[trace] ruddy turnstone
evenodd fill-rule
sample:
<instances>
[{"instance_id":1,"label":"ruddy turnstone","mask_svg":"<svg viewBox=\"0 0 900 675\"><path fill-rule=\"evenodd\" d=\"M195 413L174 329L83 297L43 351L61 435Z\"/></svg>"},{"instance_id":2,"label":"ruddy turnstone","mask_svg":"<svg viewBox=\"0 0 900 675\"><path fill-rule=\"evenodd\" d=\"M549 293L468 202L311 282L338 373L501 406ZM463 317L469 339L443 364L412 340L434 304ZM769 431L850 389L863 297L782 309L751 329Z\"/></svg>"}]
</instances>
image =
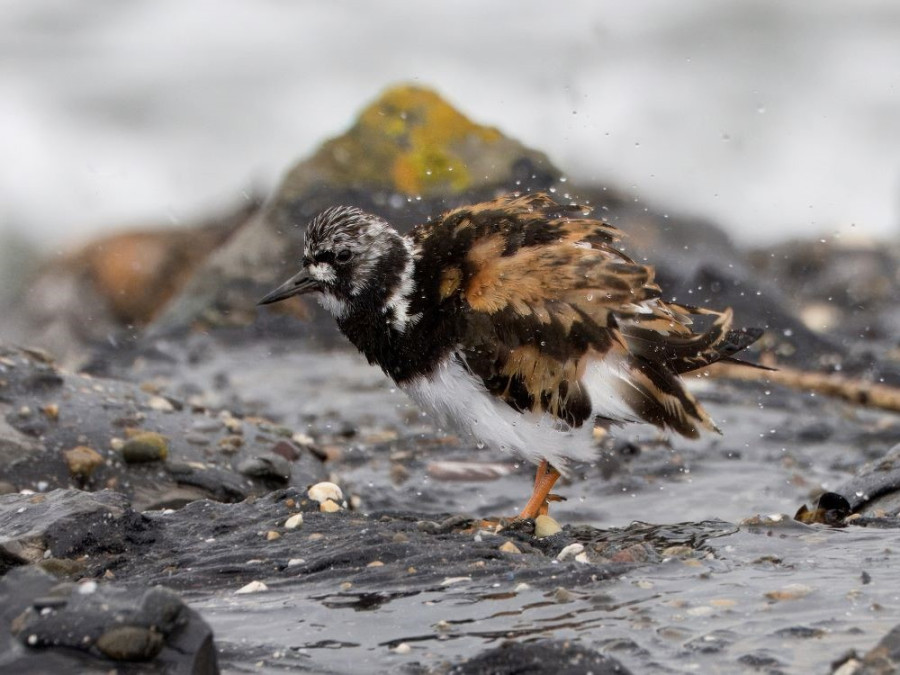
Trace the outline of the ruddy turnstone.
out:
<instances>
[{"instance_id":1,"label":"ruddy turnstone","mask_svg":"<svg viewBox=\"0 0 900 675\"><path fill-rule=\"evenodd\" d=\"M315 293L352 343L438 421L494 447L509 450L538 465L533 494L518 517L525 519L546 512L549 493L569 460L589 460L596 454L592 433L594 425L644 421L695 438L701 429L718 430L679 376L720 360L727 360L759 338L761 330L732 330L732 311L721 312L663 301L651 266L637 263L615 246L621 234L614 226L593 218L583 206L559 204L546 194L514 195L452 210L402 236L382 218L342 205L318 214L307 227L301 271L259 301L266 305L298 294ZM707 329L695 332L692 316L713 316Z\"/></svg>"}]
</instances>

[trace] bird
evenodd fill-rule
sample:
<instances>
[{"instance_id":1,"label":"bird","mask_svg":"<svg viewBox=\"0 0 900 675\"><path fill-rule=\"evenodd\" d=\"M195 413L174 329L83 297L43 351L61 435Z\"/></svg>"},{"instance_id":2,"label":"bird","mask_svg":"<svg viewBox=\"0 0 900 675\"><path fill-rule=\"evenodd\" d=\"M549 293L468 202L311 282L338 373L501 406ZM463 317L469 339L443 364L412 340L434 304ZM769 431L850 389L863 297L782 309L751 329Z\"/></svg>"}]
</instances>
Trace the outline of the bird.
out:
<instances>
[{"instance_id":1,"label":"bird","mask_svg":"<svg viewBox=\"0 0 900 675\"><path fill-rule=\"evenodd\" d=\"M300 271L258 301L263 306L297 295L314 294L352 344L441 425L485 445L511 452L537 465L531 497L515 519L527 520L547 513L550 502L561 498L550 492L573 461L590 461L597 452L593 428L643 422L695 439L702 430L719 431L710 416L685 385L682 375L723 360L754 366L733 356L761 337L759 328L734 329L731 309L719 311L663 300L653 266L632 260L621 248L622 231L609 223L592 217L590 208L540 193L510 193L485 202L451 209L402 235L383 218L350 206L336 206L320 212L306 227Z\"/></svg>"}]
</instances>

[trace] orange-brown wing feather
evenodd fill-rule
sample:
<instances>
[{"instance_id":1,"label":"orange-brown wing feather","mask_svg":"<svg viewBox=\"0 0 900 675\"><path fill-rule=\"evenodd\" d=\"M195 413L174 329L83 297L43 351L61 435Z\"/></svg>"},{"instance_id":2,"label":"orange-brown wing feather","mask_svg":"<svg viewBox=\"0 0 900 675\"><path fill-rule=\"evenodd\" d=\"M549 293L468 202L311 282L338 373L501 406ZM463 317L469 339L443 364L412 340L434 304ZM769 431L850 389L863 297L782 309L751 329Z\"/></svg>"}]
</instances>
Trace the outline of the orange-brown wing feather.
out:
<instances>
[{"instance_id":1,"label":"orange-brown wing feather","mask_svg":"<svg viewBox=\"0 0 900 675\"><path fill-rule=\"evenodd\" d=\"M439 240L449 259L437 282L440 300L457 302L465 318L460 351L469 368L483 380L487 389L518 410L548 413L569 426L580 426L594 414L584 381L592 362L614 359L621 377L613 384L638 418L694 437L700 427L715 428L708 416L685 388L676 373L691 369L686 365L713 359L718 344L729 334L731 312L718 313L662 302L652 268L635 262L615 246L622 233L609 224L591 218L585 207L561 205L545 194L506 197L449 212L438 221L413 233L418 244L424 247ZM718 317L709 333L693 333L691 315L709 313Z\"/></svg>"}]
</instances>

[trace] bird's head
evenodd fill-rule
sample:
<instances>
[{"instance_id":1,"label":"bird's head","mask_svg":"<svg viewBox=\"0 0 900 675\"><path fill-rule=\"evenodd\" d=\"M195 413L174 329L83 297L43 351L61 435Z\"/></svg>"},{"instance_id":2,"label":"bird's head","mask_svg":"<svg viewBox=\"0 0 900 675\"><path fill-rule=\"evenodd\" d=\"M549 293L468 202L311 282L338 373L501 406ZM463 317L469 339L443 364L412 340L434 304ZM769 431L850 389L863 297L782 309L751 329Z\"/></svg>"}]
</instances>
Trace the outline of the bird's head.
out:
<instances>
[{"instance_id":1,"label":"bird's head","mask_svg":"<svg viewBox=\"0 0 900 675\"><path fill-rule=\"evenodd\" d=\"M407 253L401 236L383 219L353 207L338 206L323 211L310 222L306 230L301 270L260 300L258 304L263 305L277 302L296 295L320 292L320 302L337 318L344 317L353 304L385 284L391 276L391 267L397 265L402 268Z\"/></svg>"}]
</instances>

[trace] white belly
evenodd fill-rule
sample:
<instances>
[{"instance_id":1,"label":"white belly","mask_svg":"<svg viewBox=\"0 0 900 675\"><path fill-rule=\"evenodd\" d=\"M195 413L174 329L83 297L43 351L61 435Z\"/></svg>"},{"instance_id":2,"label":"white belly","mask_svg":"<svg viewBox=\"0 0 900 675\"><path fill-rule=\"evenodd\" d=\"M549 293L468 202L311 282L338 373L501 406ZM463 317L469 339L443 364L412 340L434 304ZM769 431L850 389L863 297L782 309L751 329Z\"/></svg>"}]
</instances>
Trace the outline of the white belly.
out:
<instances>
[{"instance_id":1,"label":"white belly","mask_svg":"<svg viewBox=\"0 0 900 675\"><path fill-rule=\"evenodd\" d=\"M597 456L592 437L592 426L590 422L575 430L561 429L558 421L547 415L539 416L533 413L520 413L487 391L480 380L469 372L454 357L439 366L431 378L417 378L403 385L404 391L421 407L449 429L456 430L490 446L515 453L536 464L545 459L563 473L568 459L588 461Z\"/></svg>"}]
</instances>

